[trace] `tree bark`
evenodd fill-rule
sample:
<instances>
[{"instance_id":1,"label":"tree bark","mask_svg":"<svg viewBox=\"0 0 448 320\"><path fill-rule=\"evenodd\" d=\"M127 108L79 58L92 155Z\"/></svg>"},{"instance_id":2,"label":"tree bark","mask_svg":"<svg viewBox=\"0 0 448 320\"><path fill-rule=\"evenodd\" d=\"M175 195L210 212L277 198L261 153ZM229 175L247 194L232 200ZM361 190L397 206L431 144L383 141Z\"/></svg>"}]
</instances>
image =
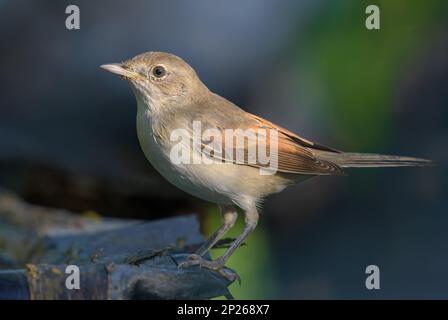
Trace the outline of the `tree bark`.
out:
<instances>
[{"instance_id":1,"label":"tree bark","mask_svg":"<svg viewBox=\"0 0 448 320\"><path fill-rule=\"evenodd\" d=\"M0 192L0 299L207 299L220 296L232 297L227 288L231 282L220 273L197 267L182 269L178 268L178 264L186 259L190 253L204 241L200 234L198 221L194 215L183 216L154 221L125 220L96 217L85 217L67 211L35 206L24 202L10 193ZM71 273L66 273L67 265L77 265L80 271L80 289L67 289L66 282ZM146 258L136 264L130 263L132 257L145 256ZM234 274L232 270L225 268L224 272Z\"/></svg>"}]
</instances>

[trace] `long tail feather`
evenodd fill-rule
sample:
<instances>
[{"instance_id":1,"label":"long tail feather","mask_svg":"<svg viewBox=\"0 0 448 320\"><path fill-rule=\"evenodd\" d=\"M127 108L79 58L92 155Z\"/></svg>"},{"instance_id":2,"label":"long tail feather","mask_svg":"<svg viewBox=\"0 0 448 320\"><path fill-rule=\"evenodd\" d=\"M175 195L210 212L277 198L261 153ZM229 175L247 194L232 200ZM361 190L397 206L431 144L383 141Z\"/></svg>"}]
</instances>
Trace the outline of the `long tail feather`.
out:
<instances>
[{"instance_id":1,"label":"long tail feather","mask_svg":"<svg viewBox=\"0 0 448 320\"><path fill-rule=\"evenodd\" d=\"M354 153L345 153L319 152L318 158L335 163L336 164L343 168L383 167L417 166L429 166L434 163L430 160L418 158L376 154Z\"/></svg>"}]
</instances>

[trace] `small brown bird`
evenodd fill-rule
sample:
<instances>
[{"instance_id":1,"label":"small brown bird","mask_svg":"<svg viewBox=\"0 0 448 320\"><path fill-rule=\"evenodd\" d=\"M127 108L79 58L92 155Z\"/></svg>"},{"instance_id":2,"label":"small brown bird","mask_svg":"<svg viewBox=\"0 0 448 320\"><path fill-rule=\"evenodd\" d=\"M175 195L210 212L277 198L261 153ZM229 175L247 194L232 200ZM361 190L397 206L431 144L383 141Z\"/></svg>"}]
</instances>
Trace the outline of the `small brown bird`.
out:
<instances>
[{"instance_id":1,"label":"small brown bird","mask_svg":"<svg viewBox=\"0 0 448 320\"><path fill-rule=\"evenodd\" d=\"M430 165L431 161L417 158L374 154L347 153L312 142L262 118L244 111L231 102L209 90L190 65L176 55L160 52L147 52L119 64L108 64L101 67L129 81L137 100L137 133L144 154L157 171L169 181L186 192L219 205L223 218L223 224L182 267L198 265L219 271L229 258L255 228L259 218L258 207L267 196L280 191L290 185L318 175L343 175L345 168L377 167L419 166ZM237 218L236 205L245 212L245 229L218 260L210 261L202 258L234 224ZM263 149L271 155L270 172L262 172L269 165L259 159L250 159L251 151ZM255 139L248 139L247 135L242 143L233 143L241 134L219 141L219 137L226 137L227 130L239 131L255 133ZM207 137L195 135L195 123L201 125L203 130L209 130ZM184 153L180 158L187 161L179 161L179 153ZM212 162L205 162L210 158L215 158ZM244 157L235 158L238 153Z\"/></svg>"}]
</instances>

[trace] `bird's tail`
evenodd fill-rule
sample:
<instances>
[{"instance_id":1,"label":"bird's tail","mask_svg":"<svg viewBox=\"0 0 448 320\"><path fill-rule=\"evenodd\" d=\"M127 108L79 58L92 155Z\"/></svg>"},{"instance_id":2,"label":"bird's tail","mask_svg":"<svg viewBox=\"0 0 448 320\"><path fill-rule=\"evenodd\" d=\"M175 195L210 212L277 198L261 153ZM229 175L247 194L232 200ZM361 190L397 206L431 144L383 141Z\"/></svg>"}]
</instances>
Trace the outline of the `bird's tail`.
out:
<instances>
[{"instance_id":1,"label":"bird's tail","mask_svg":"<svg viewBox=\"0 0 448 320\"><path fill-rule=\"evenodd\" d=\"M336 164L343 168L355 168L378 167L390 167L413 166L429 166L434 164L431 160L409 157L377 154L355 153L336 153L324 151L320 151L318 155L319 159L325 160Z\"/></svg>"}]
</instances>

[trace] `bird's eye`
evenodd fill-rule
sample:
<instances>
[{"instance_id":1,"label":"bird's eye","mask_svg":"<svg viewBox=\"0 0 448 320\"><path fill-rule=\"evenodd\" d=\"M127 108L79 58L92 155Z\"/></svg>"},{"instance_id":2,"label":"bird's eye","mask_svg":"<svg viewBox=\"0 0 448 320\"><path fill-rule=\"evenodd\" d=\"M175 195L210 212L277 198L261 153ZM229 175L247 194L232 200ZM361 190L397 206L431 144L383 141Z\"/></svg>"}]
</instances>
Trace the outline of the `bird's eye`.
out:
<instances>
[{"instance_id":1,"label":"bird's eye","mask_svg":"<svg viewBox=\"0 0 448 320\"><path fill-rule=\"evenodd\" d=\"M155 76L157 78L162 78L166 73L166 71L164 67L162 66L157 66L153 68L152 72L153 76Z\"/></svg>"}]
</instances>

